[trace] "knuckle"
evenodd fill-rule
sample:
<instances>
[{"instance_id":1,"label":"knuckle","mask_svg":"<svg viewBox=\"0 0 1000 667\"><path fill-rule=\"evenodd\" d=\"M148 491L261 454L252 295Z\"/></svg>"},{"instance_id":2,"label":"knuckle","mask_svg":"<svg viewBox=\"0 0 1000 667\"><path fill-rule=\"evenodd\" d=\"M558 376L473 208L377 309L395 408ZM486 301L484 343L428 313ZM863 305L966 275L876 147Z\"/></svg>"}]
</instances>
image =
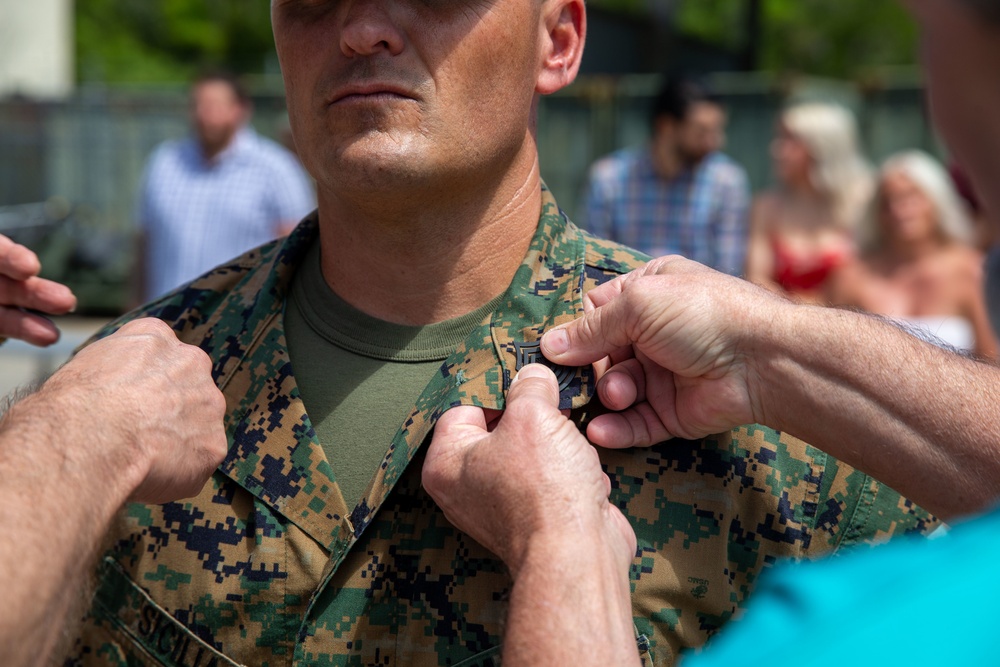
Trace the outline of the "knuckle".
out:
<instances>
[{"instance_id":1,"label":"knuckle","mask_svg":"<svg viewBox=\"0 0 1000 667\"><path fill-rule=\"evenodd\" d=\"M437 502L443 492L444 480L444 475L440 459L436 457L428 457L425 461L421 473L421 484L431 497Z\"/></svg>"},{"instance_id":2,"label":"knuckle","mask_svg":"<svg viewBox=\"0 0 1000 667\"><path fill-rule=\"evenodd\" d=\"M218 415L220 419L225 415L227 408L227 402L225 397L221 391L213 384L212 389L209 393L209 397L207 404L212 413Z\"/></svg>"},{"instance_id":3,"label":"knuckle","mask_svg":"<svg viewBox=\"0 0 1000 667\"><path fill-rule=\"evenodd\" d=\"M216 447L209 452L209 459L208 463L210 472L216 469L224 460L228 452L228 443L225 437L219 439Z\"/></svg>"},{"instance_id":4,"label":"knuckle","mask_svg":"<svg viewBox=\"0 0 1000 667\"><path fill-rule=\"evenodd\" d=\"M157 332L160 329L158 325L167 326L154 318L147 317L129 321L122 326L119 331L139 334L144 333L148 334Z\"/></svg>"},{"instance_id":5,"label":"knuckle","mask_svg":"<svg viewBox=\"0 0 1000 667\"><path fill-rule=\"evenodd\" d=\"M197 346L184 343L181 343L183 352L186 354L190 362L197 368L209 374L213 367L212 360L204 350Z\"/></svg>"}]
</instances>

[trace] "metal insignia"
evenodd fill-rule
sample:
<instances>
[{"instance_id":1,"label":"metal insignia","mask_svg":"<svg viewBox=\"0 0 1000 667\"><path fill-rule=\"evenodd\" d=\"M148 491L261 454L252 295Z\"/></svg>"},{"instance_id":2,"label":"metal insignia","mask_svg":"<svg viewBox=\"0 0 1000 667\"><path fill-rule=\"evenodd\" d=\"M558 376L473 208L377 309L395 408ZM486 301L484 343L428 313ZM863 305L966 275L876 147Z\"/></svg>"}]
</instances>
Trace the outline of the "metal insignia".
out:
<instances>
[{"instance_id":1,"label":"metal insignia","mask_svg":"<svg viewBox=\"0 0 1000 667\"><path fill-rule=\"evenodd\" d=\"M533 363L540 363L553 370L559 383L560 392L566 389L572 381L576 374L576 368L553 364L542 355L539 342L514 342L516 361L515 370L519 371L523 366Z\"/></svg>"}]
</instances>

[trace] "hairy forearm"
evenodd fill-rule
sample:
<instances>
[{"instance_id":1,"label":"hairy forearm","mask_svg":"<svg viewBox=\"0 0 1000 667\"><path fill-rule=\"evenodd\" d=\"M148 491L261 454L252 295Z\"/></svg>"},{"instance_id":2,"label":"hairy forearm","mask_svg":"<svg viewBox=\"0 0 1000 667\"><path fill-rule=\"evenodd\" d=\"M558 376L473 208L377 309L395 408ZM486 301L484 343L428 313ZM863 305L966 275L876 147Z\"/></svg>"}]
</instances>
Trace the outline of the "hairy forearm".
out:
<instances>
[{"instance_id":1,"label":"hairy forearm","mask_svg":"<svg viewBox=\"0 0 1000 667\"><path fill-rule=\"evenodd\" d=\"M805 306L791 306L767 327L761 327L753 358L759 421L795 435L881 480L931 511L945 518L980 510L1000 496L1000 368L955 355L918 340L878 318L852 312Z\"/></svg>"},{"instance_id":2,"label":"hairy forearm","mask_svg":"<svg viewBox=\"0 0 1000 667\"><path fill-rule=\"evenodd\" d=\"M95 434L75 431L71 400L55 400L43 390L12 407L0 421L0 542L0 570L6 603L0 610L0 664L13 666L47 664L61 639L70 615L74 612L91 571L101 538L128 494L124 472L113 480L107 462L94 446Z\"/></svg>"},{"instance_id":3,"label":"hairy forearm","mask_svg":"<svg viewBox=\"0 0 1000 667\"><path fill-rule=\"evenodd\" d=\"M504 642L503 662L506 667L542 665L573 665L577 667L627 666L640 664L631 611L629 576L620 554L596 532L592 534L545 537L534 540L527 551L523 562L516 574Z\"/></svg>"}]
</instances>

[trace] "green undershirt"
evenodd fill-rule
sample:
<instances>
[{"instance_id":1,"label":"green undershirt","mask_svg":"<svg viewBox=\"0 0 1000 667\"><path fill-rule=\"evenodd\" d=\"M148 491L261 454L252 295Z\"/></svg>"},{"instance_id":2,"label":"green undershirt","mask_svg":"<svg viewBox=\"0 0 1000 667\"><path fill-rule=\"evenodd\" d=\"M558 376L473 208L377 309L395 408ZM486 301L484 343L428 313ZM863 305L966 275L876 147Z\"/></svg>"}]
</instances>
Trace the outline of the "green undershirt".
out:
<instances>
[{"instance_id":1,"label":"green undershirt","mask_svg":"<svg viewBox=\"0 0 1000 667\"><path fill-rule=\"evenodd\" d=\"M375 319L347 304L330 289L322 275L319 244L314 243L293 279L284 316L284 324L294 375L306 410L348 507L353 508L361 501L398 430L421 393L447 356L494 310L502 296L466 316L426 326L406 326Z\"/></svg>"}]
</instances>

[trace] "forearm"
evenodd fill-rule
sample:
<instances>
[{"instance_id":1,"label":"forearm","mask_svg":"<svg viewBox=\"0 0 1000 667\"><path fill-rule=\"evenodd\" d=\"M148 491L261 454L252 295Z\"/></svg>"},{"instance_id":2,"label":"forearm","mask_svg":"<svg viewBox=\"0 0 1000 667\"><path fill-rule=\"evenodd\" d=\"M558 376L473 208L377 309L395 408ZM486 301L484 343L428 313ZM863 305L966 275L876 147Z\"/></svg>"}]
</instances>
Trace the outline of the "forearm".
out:
<instances>
[{"instance_id":1,"label":"forearm","mask_svg":"<svg viewBox=\"0 0 1000 667\"><path fill-rule=\"evenodd\" d=\"M0 423L0 566L6 603L0 610L0 664L11 666L45 664L60 640L71 613L78 611L77 604L91 572L100 540L128 494L127 473L122 469L112 476L110 462L91 454L96 434L75 431L67 400L51 401L44 391L15 405Z\"/></svg>"},{"instance_id":2,"label":"forearm","mask_svg":"<svg viewBox=\"0 0 1000 667\"><path fill-rule=\"evenodd\" d=\"M758 397L754 415L761 422L793 434L877 478L943 518L982 510L1000 495L1000 371L996 367L951 354L912 337L880 319L852 312L805 306L789 306L765 326L758 327L759 338L750 354L753 368L751 393Z\"/></svg>"},{"instance_id":3,"label":"forearm","mask_svg":"<svg viewBox=\"0 0 1000 667\"><path fill-rule=\"evenodd\" d=\"M571 665L575 667L640 665L632 616L627 562L623 563L619 546L617 552L596 533L535 540L528 549L522 565L516 573L504 641L503 662L506 667L518 667L536 665Z\"/></svg>"}]
</instances>

